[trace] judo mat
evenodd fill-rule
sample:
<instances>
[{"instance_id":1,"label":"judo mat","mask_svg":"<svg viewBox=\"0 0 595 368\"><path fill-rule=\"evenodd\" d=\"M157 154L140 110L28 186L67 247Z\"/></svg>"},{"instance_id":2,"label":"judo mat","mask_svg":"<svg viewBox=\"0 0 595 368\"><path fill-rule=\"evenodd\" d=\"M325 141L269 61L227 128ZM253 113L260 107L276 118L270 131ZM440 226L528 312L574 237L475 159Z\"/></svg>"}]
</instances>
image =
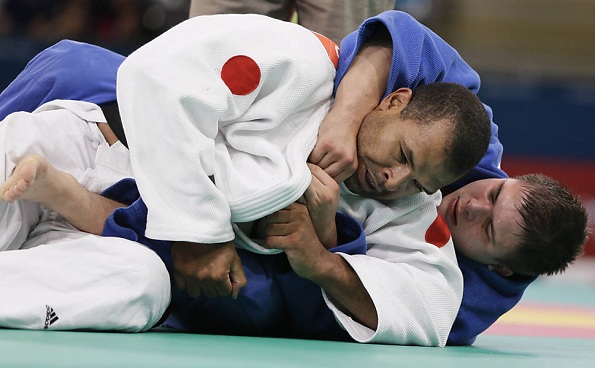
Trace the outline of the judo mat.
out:
<instances>
[{"instance_id":1,"label":"judo mat","mask_svg":"<svg viewBox=\"0 0 595 368\"><path fill-rule=\"evenodd\" d=\"M497 367L566 368L595 367L595 262L587 264L589 275L562 282L538 280L528 288L522 301L479 337L473 346L437 348L377 345L322 341L190 334L162 331L154 331L138 334L80 332L33 331L0 329L0 368L23 367L104 367L235 367L342 367L433 367L486 368Z\"/></svg>"}]
</instances>

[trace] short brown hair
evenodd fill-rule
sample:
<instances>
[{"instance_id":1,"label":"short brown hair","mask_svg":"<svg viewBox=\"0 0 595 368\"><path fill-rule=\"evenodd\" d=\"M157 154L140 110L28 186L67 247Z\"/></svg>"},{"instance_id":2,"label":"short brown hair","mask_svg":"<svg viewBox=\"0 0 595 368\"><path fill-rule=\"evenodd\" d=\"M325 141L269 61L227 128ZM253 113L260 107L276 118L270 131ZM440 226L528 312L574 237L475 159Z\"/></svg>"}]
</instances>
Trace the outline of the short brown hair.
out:
<instances>
[{"instance_id":1,"label":"short brown hair","mask_svg":"<svg viewBox=\"0 0 595 368\"><path fill-rule=\"evenodd\" d=\"M529 174L514 178L523 182L524 186L522 203L518 208L522 218L523 234L518 234L520 242L516 250L504 263L516 273L532 276L545 275L553 275L562 272L582 254L589 235L588 224L588 215L579 197L575 195L565 186L553 179L541 174Z\"/></svg>"}]
</instances>

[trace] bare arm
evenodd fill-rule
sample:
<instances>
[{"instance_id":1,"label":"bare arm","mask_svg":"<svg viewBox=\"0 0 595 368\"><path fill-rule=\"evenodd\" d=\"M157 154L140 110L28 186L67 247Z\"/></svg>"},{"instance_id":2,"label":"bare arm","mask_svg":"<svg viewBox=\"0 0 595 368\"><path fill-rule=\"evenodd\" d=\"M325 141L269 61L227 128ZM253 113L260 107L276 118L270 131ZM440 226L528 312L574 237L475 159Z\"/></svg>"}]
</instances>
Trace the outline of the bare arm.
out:
<instances>
[{"instance_id":1,"label":"bare arm","mask_svg":"<svg viewBox=\"0 0 595 368\"><path fill-rule=\"evenodd\" d=\"M378 317L376 309L370 296L356 273L344 258L335 253L325 252L328 259L324 263L325 267L320 267L315 274L307 277L326 291L337 307L363 325L375 331L378 325Z\"/></svg>"},{"instance_id":2,"label":"bare arm","mask_svg":"<svg viewBox=\"0 0 595 368\"><path fill-rule=\"evenodd\" d=\"M283 249L287 256L292 268L299 276L312 281L325 290L339 308L356 320L367 327L376 330L378 323L378 316L372 300L356 273L351 267L340 255L332 253L326 250L318 239L306 206L299 203L295 203L267 217L267 232L266 243L267 247Z\"/></svg>"},{"instance_id":3,"label":"bare arm","mask_svg":"<svg viewBox=\"0 0 595 368\"><path fill-rule=\"evenodd\" d=\"M338 182L343 181L353 173L357 167L356 146L357 133L364 117L377 106L385 92L391 67L392 55L392 43L391 38L385 28L377 32L361 47L338 86L333 107L323 121L320 128L318 141L309 158L310 162L317 164Z\"/></svg>"},{"instance_id":4,"label":"bare arm","mask_svg":"<svg viewBox=\"0 0 595 368\"><path fill-rule=\"evenodd\" d=\"M278 212L267 217L267 231L266 244L271 247L283 249L287 256L293 270L300 276L312 281L325 290L338 308L362 324L372 329L376 329L378 322L377 312L371 298L356 273L344 258L327 250L337 245L337 232L335 219L340 193L338 185L326 172L316 165L308 164L313 177L310 185L304 195L305 205L296 203Z\"/></svg>"}]
</instances>

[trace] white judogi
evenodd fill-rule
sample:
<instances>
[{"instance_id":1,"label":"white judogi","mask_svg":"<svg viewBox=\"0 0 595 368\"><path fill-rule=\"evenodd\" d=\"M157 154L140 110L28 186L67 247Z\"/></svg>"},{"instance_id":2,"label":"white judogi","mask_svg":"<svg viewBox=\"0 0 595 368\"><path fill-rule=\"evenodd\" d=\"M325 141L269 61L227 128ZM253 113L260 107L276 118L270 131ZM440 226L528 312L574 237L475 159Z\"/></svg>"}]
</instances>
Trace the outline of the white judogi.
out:
<instances>
[{"instance_id":1,"label":"white judogi","mask_svg":"<svg viewBox=\"0 0 595 368\"><path fill-rule=\"evenodd\" d=\"M356 272L374 302L378 315L378 326L376 332L353 320L333 304L325 294L326 305L334 312L337 319L357 342L376 342L405 345L444 346L461 301L463 290L463 277L458 266L450 233L436 209L442 197L440 192L430 195L423 193L401 199L383 203L353 194L342 184L339 211L354 217L364 229L368 246L366 256L341 254Z\"/></svg>"},{"instance_id":2,"label":"white judogi","mask_svg":"<svg viewBox=\"0 0 595 368\"><path fill-rule=\"evenodd\" d=\"M37 204L22 199L10 204L0 200L0 284L0 327L35 329L69 330L73 329L112 330L134 332L148 330L161 318L169 303L170 287L168 273L159 257L143 246L123 239L101 237L80 232L65 222L61 217ZM18 162L28 155L37 154L46 158L59 169L70 173L82 184L93 191L101 191L119 179L130 175L127 150L120 144L109 147L94 121L106 121L101 111L95 104L71 101L55 101L44 105L32 113L13 113L0 123L0 148L5 154L4 165L0 165L0 178L5 181Z\"/></svg>"},{"instance_id":3,"label":"white judogi","mask_svg":"<svg viewBox=\"0 0 595 368\"><path fill-rule=\"evenodd\" d=\"M175 27L133 53L125 60L118 72L117 93L122 120L131 153L131 162L139 190L149 210L146 236L162 240L181 240L199 243L218 243L234 239L231 222L245 222L261 218L285 207L299 198L312 180L306 160L315 143L319 125L330 108L335 68L330 58L336 50L329 50L314 33L298 25L257 15L224 15L192 18Z\"/></svg>"},{"instance_id":4,"label":"white judogi","mask_svg":"<svg viewBox=\"0 0 595 368\"><path fill-rule=\"evenodd\" d=\"M296 25L252 15L248 16L217 16L191 19L174 28L131 55L118 72L118 96L124 127L131 150L132 167L141 193L149 209L147 235L151 238L209 243L233 239L231 221L253 221L286 206L301 196L312 178L304 162L313 146L319 124L329 108L334 69L329 59L332 53L316 35ZM341 324L356 341L444 346L462 296L462 277L456 264L452 241L435 213L441 194L429 196L422 194L385 205L343 191L340 209L358 220L364 228L369 243L367 256L343 255L357 273L373 300L379 316L378 331L371 331L345 315L327 297L327 303ZM93 156L93 148L73 148L88 151L86 161L80 165L72 165L84 173L87 168L97 169L100 151L106 144L92 131L80 133L91 146L97 145L97 157ZM79 115L72 119L85 126L85 116ZM25 215L27 226L34 226L35 221ZM32 250L56 246L52 243ZM58 156L58 162L72 155Z\"/></svg>"},{"instance_id":5,"label":"white judogi","mask_svg":"<svg viewBox=\"0 0 595 368\"><path fill-rule=\"evenodd\" d=\"M329 107L335 69L328 59L330 54L313 33L301 27L256 15L229 15L193 18L172 29L132 54L120 67L118 77L118 100L124 128L131 152L131 163L140 192L148 208L147 237L165 240L181 240L200 243L217 243L234 239L231 223L255 220L287 206L301 196L312 179L305 162L313 144L318 127ZM340 209L356 218L365 229L369 244L367 256L344 256L357 273L375 303L379 316L379 329L374 332L352 320L327 299L339 322L356 341L444 346L462 297L462 276L456 262L452 240L437 216L436 208L442 196L420 194L385 206L376 201L344 193ZM226 80L227 68L238 59L246 64L239 70L240 82L235 84ZM442 230L439 247L427 242L426 235L434 235ZM258 252L266 252L242 236L241 245Z\"/></svg>"}]
</instances>

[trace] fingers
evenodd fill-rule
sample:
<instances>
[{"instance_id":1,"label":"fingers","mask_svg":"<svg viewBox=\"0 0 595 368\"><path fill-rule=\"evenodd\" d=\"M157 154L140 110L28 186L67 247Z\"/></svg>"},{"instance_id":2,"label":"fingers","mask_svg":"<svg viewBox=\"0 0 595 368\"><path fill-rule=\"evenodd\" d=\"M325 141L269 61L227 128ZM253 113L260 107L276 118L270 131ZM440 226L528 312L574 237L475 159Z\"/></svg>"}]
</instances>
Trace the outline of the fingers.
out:
<instances>
[{"instance_id":1,"label":"fingers","mask_svg":"<svg viewBox=\"0 0 595 368\"><path fill-rule=\"evenodd\" d=\"M314 178L316 178L322 184L326 186L336 186L336 182L326 169L314 164L308 163L308 166Z\"/></svg>"},{"instance_id":2,"label":"fingers","mask_svg":"<svg viewBox=\"0 0 595 368\"><path fill-rule=\"evenodd\" d=\"M208 277L210 278L189 277L185 277L182 275L174 274L174 280L179 288L187 293L194 298L203 295L208 298L213 298L219 296L225 297L232 294L233 288L231 278L231 272L218 278ZM239 294L239 290L246 284L246 280L240 265L240 269L244 281L242 286L237 291ZM240 279L242 277L236 276Z\"/></svg>"},{"instance_id":3,"label":"fingers","mask_svg":"<svg viewBox=\"0 0 595 368\"><path fill-rule=\"evenodd\" d=\"M240 261L238 257L237 261L232 263L230 272L229 277L230 275L231 287L231 295L233 299L237 299L238 296L242 288L244 288L247 284L247 280Z\"/></svg>"},{"instance_id":4,"label":"fingers","mask_svg":"<svg viewBox=\"0 0 595 368\"><path fill-rule=\"evenodd\" d=\"M183 276L179 275L179 273L175 272L173 272L173 274L174 280L176 285L180 290L187 291L185 279Z\"/></svg>"},{"instance_id":5,"label":"fingers","mask_svg":"<svg viewBox=\"0 0 595 368\"><path fill-rule=\"evenodd\" d=\"M232 242L219 244L207 244L175 243L172 249L173 263L174 269L172 273L176 285L193 297L203 296L210 298L221 296L225 297L231 294L235 299L242 288L246 285L247 281L242 268L241 260Z\"/></svg>"},{"instance_id":6,"label":"fingers","mask_svg":"<svg viewBox=\"0 0 595 368\"><path fill-rule=\"evenodd\" d=\"M270 215L266 216L266 220L268 227L272 224L283 224L290 223L295 220L296 216L304 215L308 215L307 208L304 204L295 202L285 208L278 211Z\"/></svg>"},{"instance_id":7,"label":"fingers","mask_svg":"<svg viewBox=\"0 0 595 368\"><path fill-rule=\"evenodd\" d=\"M311 183L306 190L304 194L308 208L311 210L316 206L324 205L338 201L339 192L340 192L338 183L321 168L312 164L308 164L308 165L313 177Z\"/></svg>"},{"instance_id":8,"label":"fingers","mask_svg":"<svg viewBox=\"0 0 595 368\"><path fill-rule=\"evenodd\" d=\"M183 274L177 273L173 273L174 279L176 284L179 289L184 291L190 295L191 297L195 298L206 293L202 291L201 285L195 282L194 283L191 279L187 279Z\"/></svg>"},{"instance_id":9,"label":"fingers","mask_svg":"<svg viewBox=\"0 0 595 368\"><path fill-rule=\"evenodd\" d=\"M298 203L292 203L287 207L272 214L266 217L266 230L267 244L272 237L284 236L292 232L291 231L291 225L295 218L295 214L291 213L299 206L305 208L305 205Z\"/></svg>"},{"instance_id":10,"label":"fingers","mask_svg":"<svg viewBox=\"0 0 595 368\"><path fill-rule=\"evenodd\" d=\"M317 144L311 154L308 161L318 166L323 170L338 183L343 181L352 175L357 169L358 161L356 156L350 156L346 153L336 152L331 151L331 147L324 147L324 145L318 146Z\"/></svg>"},{"instance_id":11,"label":"fingers","mask_svg":"<svg viewBox=\"0 0 595 368\"><path fill-rule=\"evenodd\" d=\"M332 177L337 183L340 183L344 181L353 175L356 170L351 168L349 169L339 169L335 170L333 169L328 171L329 173Z\"/></svg>"},{"instance_id":12,"label":"fingers","mask_svg":"<svg viewBox=\"0 0 595 368\"><path fill-rule=\"evenodd\" d=\"M308 158L308 162L309 162L319 165L321 160L322 160L327 153L328 151L321 148L321 147L318 141L310 154Z\"/></svg>"},{"instance_id":13,"label":"fingers","mask_svg":"<svg viewBox=\"0 0 595 368\"><path fill-rule=\"evenodd\" d=\"M206 296L208 298L212 298L216 296L216 293L212 285L208 285L204 282L201 284L191 280L186 284L188 285L187 292L190 296L195 297L202 295Z\"/></svg>"},{"instance_id":14,"label":"fingers","mask_svg":"<svg viewBox=\"0 0 595 368\"><path fill-rule=\"evenodd\" d=\"M344 169L344 165L339 158L334 157L330 152L320 151L324 153L321 153L316 152L316 156L313 151L310 157L310 162L318 166L327 173L330 177L334 177L340 174Z\"/></svg>"}]
</instances>

